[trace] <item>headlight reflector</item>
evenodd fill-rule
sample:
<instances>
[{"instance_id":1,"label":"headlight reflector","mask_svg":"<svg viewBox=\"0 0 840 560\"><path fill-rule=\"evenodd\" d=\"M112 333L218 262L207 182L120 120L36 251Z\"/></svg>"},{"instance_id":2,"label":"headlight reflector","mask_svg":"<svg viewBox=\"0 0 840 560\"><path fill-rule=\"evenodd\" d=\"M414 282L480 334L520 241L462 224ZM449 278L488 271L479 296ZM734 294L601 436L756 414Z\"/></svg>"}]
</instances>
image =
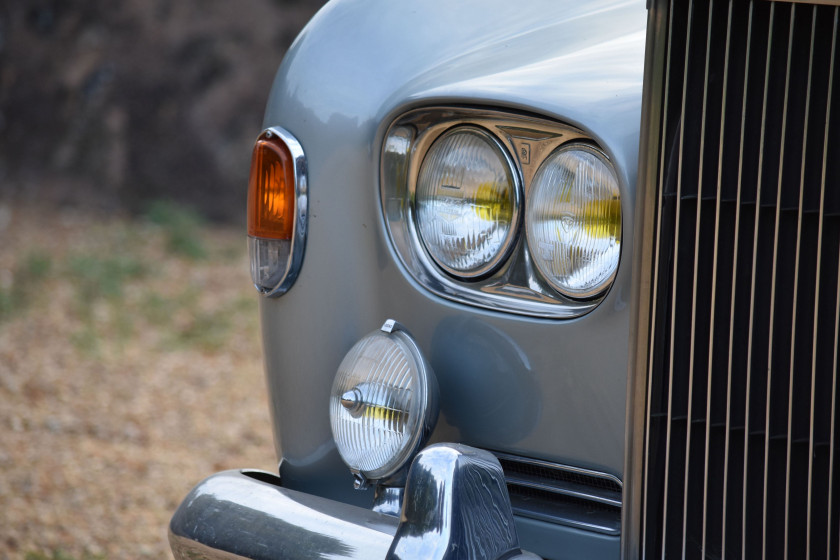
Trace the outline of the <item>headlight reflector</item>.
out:
<instances>
[{"instance_id":1,"label":"headlight reflector","mask_svg":"<svg viewBox=\"0 0 840 560\"><path fill-rule=\"evenodd\" d=\"M600 151L585 144L574 144L559 148L543 162L533 179L526 208L526 234L532 257L542 275L559 292L571 298L585 298L597 295L607 287L614 277L619 261L621 237L621 208L618 181L610 163Z\"/></svg>"},{"instance_id":2,"label":"headlight reflector","mask_svg":"<svg viewBox=\"0 0 840 560\"><path fill-rule=\"evenodd\" d=\"M352 471L370 480L386 479L399 471L419 449L430 433L437 419L438 409L437 385L431 370L412 337L394 321L388 320L380 331L370 333L353 346L341 363L333 383L330 398L330 416L332 432L340 455Z\"/></svg>"},{"instance_id":3,"label":"headlight reflector","mask_svg":"<svg viewBox=\"0 0 840 560\"><path fill-rule=\"evenodd\" d=\"M446 272L462 278L474 278L490 272L500 263L512 245L519 219L519 194L518 177L507 154L495 139L478 127L464 126L449 130L436 140L429 150L420 168L415 195L416 221L420 236L429 255Z\"/></svg>"}]
</instances>

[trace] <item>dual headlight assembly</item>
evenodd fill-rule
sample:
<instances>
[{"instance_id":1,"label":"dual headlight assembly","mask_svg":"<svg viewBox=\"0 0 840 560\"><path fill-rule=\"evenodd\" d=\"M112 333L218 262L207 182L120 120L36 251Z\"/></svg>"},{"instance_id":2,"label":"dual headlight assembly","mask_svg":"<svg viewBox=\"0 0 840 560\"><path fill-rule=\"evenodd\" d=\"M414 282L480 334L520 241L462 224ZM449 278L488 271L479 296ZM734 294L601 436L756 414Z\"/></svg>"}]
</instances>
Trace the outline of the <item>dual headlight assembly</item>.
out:
<instances>
[{"instance_id":1,"label":"dual headlight assembly","mask_svg":"<svg viewBox=\"0 0 840 560\"><path fill-rule=\"evenodd\" d=\"M399 256L413 278L432 291L447 298L487 308L541 317L573 317L589 311L602 299L614 279L619 262L622 224L618 179L609 158L579 129L532 117L464 109L422 109L407 114L391 124L383 147L381 195L386 224Z\"/></svg>"}]
</instances>

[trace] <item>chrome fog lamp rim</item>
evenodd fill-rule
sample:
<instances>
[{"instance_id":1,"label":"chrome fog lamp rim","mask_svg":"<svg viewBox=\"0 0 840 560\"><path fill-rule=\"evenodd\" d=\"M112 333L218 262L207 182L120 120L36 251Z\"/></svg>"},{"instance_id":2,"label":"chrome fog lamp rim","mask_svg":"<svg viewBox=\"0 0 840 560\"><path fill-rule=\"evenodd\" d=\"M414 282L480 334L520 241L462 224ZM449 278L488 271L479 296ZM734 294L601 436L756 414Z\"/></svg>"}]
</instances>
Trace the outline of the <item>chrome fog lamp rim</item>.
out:
<instances>
[{"instance_id":1,"label":"chrome fog lamp rim","mask_svg":"<svg viewBox=\"0 0 840 560\"><path fill-rule=\"evenodd\" d=\"M433 141L420 164L412 202L414 226L423 248L431 260L440 268L449 275L462 280L473 280L487 276L499 269L511 253L517 239L522 213L522 187L520 175L508 151L497 138L481 127L470 124L460 124L447 129ZM511 216L507 231L493 256L479 265L470 267L456 267L449 264L438 254L433 245L423 232L425 228L420 217L418 201L421 177L435 149L452 137L458 135L473 135L485 143L497 158L509 181L510 194Z\"/></svg>"},{"instance_id":2,"label":"chrome fog lamp rim","mask_svg":"<svg viewBox=\"0 0 840 560\"><path fill-rule=\"evenodd\" d=\"M436 422L439 410L437 384L431 368L410 333L399 322L389 319L380 329L365 336L350 349L339 367L330 395L330 419L333 437L340 455L356 477L358 487L366 486L368 481L389 485L400 485L404 480L412 459L426 442ZM387 347L387 352L377 361L364 352L366 344ZM392 376L388 368L394 364L399 353L405 361L404 368Z\"/></svg>"}]
</instances>

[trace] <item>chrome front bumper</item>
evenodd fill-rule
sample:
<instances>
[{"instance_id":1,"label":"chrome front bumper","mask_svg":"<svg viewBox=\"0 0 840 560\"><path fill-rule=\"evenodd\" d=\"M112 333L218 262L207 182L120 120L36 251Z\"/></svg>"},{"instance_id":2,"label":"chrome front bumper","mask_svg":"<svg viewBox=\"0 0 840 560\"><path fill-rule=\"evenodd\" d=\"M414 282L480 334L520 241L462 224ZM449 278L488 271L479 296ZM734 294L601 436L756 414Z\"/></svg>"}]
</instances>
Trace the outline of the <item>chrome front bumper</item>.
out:
<instances>
[{"instance_id":1,"label":"chrome front bumper","mask_svg":"<svg viewBox=\"0 0 840 560\"><path fill-rule=\"evenodd\" d=\"M176 560L286 559L345 558L364 560L381 559L517 559L538 560L537 556L520 550L502 470L496 458L488 452L457 444L437 444L424 449L415 459L410 469L400 518L283 488L279 477L260 471L227 471L213 475L196 486L184 500L171 520L169 538Z\"/></svg>"}]
</instances>

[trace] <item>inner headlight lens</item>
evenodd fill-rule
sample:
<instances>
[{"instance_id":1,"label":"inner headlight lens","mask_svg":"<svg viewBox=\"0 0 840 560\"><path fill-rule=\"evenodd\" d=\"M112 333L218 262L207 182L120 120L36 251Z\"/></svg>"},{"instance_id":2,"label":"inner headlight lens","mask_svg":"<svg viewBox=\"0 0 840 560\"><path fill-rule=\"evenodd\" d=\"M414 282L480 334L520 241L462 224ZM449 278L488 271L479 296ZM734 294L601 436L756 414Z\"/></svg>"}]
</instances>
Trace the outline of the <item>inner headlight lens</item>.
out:
<instances>
[{"instance_id":1,"label":"inner headlight lens","mask_svg":"<svg viewBox=\"0 0 840 560\"><path fill-rule=\"evenodd\" d=\"M427 153L420 168L415 195L417 228L426 250L435 262L448 273L464 278L472 278L491 272L503 259L513 242L519 217L519 194L518 181L509 158L499 144L487 133L480 128L464 126L450 130L437 139Z\"/></svg>"},{"instance_id":2,"label":"inner headlight lens","mask_svg":"<svg viewBox=\"0 0 840 560\"><path fill-rule=\"evenodd\" d=\"M376 331L366 336L352 347L341 363L333 383L330 399L330 416L332 431L339 453L350 469L370 480L377 480L389 477L405 465L431 430L437 418L437 386L431 371L413 339L405 331L396 329L390 332Z\"/></svg>"},{"instance_id":3,"label":"inner headlight lens","mask_svg":"<svg viewBox=\"0 0 840 560\"><path fill-rule=\"evenodd\" d=\"M598 295L607 287L614 277L619 261L621 237L621 204L617 178L610 163L602 153L586 145L578 144L557 149L539 168L533 180L526 208L526 235L532 257L542 275L558 291L571 298L584 298Z\"/></svg>"}]
</instances>

